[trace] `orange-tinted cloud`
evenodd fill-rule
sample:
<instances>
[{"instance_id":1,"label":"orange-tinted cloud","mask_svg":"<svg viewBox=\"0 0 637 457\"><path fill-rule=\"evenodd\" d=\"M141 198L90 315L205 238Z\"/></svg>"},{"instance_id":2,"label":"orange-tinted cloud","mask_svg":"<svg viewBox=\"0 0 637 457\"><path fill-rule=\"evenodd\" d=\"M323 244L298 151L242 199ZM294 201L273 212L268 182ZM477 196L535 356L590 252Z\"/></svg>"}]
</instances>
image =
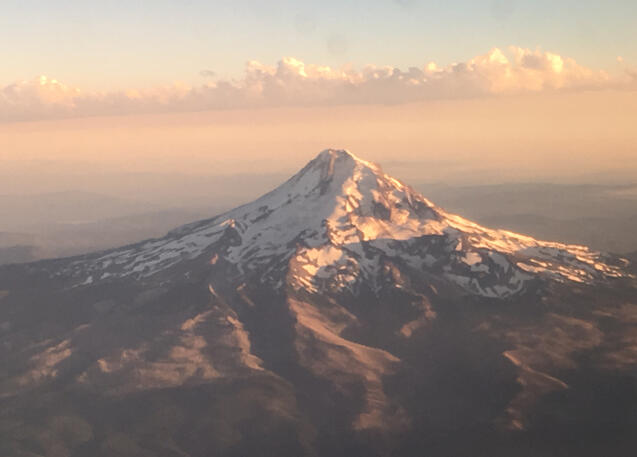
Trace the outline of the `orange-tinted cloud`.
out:
<instances>
[{"instance_id":1,"label":"orange-tinted cloud","mask_svg":"<svg viewBox=\"0 0 637 457\"><path fill-rule=\"evenodd\" d=\"M170 112L261 107L363 104L396 104L427 100L469 98L520 94L532 92L634 87L634 80L627 71L623 76L612 76L605 72L584 67L571 58L544 51L511 47L504 51L496 47L485 54L463 62L440 67L432 62L421 68L414 67L404 70L388 66L367 66L361 69L349 67L337 68L306 63L291 57L284 58L273 66L254 61L248 62L243 78L236 80L218 80L196 87L176 85L139 90L126 90L102 93L81 91L44 77L12 84L0 89L0 121L9 121L151 112Z\"/></svg>"}]
</instances>

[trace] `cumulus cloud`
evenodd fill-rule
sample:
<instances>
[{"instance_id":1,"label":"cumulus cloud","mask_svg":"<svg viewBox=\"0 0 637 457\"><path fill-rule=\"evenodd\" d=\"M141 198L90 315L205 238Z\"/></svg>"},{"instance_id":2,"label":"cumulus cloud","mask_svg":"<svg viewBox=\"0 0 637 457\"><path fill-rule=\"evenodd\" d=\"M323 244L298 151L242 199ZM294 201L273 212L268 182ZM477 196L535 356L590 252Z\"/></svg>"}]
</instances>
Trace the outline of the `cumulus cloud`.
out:
<instances>
[{"instance_id":1,"label":"cumulus cloud","mask_svg":"<svg viewBox=\"0 0 637 457\"><path fill-rule=\"evenodd\" d=\"M212 80L198 87L175 85L139 90L126 90L102 93L82 91L44 77L12 84L0 89L0 121L9 121L84 116L177 111L188 111L258 107L360 104L395 104L438 99L450 99L508 95L535 92L608 88L631 84L632 79L626 71L623 77L610 75L606 72L581 66L573 59L544 51L511 47L503 51L497 48L467 61L440 67L432 62L420 67L413 67L403 70L394 67L369 65L359 69L349 66L339 68L305 63L292 57L284 58L275 65L268 65L255 61L248 62L243 77L236 80Z\"/></svg>"},{"instance_id":2,"label":"cumulus cloud","mask_svg":"<svg viewBox=\"0 0 637 457\"><path fill-rule=\"evenodd\" d=\"M637 67L627 65L624 59L621 55L617 57L617 62L624 73L628 79L634 83L637 83Z\"/></svg>"}]
</instances>

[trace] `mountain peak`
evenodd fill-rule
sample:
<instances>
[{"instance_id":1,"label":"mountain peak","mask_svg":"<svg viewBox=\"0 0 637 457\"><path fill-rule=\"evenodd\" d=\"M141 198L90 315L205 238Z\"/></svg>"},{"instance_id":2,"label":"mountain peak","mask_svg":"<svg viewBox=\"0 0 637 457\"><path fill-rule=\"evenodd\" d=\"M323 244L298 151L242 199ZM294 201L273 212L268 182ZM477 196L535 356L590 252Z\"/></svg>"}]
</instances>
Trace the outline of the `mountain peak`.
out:
<instances>
[{"instance_id":1,"label":"mountain peak","mask_svg":"<svg viewBox=\"0 0 637 457\"><path fill-rule=\"evenodd\" d=\"M384 174L379 166L375 164L361 159L346 149L326 149L321 152L304 167L301 171L291 178L291 181L306 184L308 180L313 182L315 178L319 178L316 184L322 187L322 194L326 194L326 186L332 182L335 176L343 180L351 178L356 174L380 175Z\"/></svg>"},{"instance_id":2,"label":"mountain peak","mask_svg":"<svg viewBox=\"0 0 637 457\"><path fill-rule=\"evenodd\" d=\"M346 149L337 149L329 148L320 152L316 157L317 160L328 160L336 158L347 158L356 159L353 153Z\"/></svg>"},{"instance_id":3,"label":"mountain peak","mask_svg":"<svg viewBox=\"0 0 637 457\"><path fill-rule=\"evenodd\" d=\"M337 160L346 161L351 161L368 166L372 166L377 167L377 165L373 164L358 157L350 151L346 149L334 149L330 148L322 151L316 156L314 160L321 162L329 162Z\"/></svg>"},{"instance_id":4,"label":"mountain peak","mask_svg":"<svg viewBox=\"0 0 637 457\"><path fill-rule=\"evenodd\" d=\"M624 275L620 267L608 262L608 258L585 247L546 242L506 231L489 229L447 212L436 206L410 187L384 173L379 166L361 159L344 149L328 149L323 151L285 183L254 201L211 219L181 227L164 238L117 250L89 261L88 267L83 261L73 265L72 270L90 284L96 279L126 276L150 277L183 261L206 256L223 260L241 275L256 275L263 281L288 282L291 286L317 292L324 285L340 288L375 287L388 260L472 294L493 297L506 297L523 291L528 281L540 278L563 282L592 283Z\"/></svg>"}]
</instances>

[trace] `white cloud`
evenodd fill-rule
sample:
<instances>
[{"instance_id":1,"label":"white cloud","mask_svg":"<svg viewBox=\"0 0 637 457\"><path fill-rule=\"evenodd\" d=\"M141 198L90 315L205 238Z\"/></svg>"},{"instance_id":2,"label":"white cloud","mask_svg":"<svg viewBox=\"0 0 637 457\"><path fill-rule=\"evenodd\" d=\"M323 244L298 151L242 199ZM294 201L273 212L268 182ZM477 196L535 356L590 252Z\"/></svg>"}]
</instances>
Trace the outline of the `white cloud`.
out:
<instances>
[{"instance_id":1,"label":"white cloud","mask_svg":"<svg viewBox=\"0 0 637 457\"><path fill-rule=\"evenodd\" d=\"M511 47L504 51L497 48L467 61L441 67L432 62L420 68L414 67L404 70L388 66L369 65L358 70L350 66L338 68L305 63L291 57L284 58L274 66L252 61L247 63L245 73L241 79L213 81L198 87L176 85L140 90L126 90L103 93L81 91L44 77L12 84L0 89L0 121L30 120L35 119L150 112L205 110L275 106L358 104L395 104L436 99L465 98L508 95L532 92L608 88L629 84L633 77L612 77L605 72L584 67L570 58L544 51Z\"/></svg>"}]
</instances>

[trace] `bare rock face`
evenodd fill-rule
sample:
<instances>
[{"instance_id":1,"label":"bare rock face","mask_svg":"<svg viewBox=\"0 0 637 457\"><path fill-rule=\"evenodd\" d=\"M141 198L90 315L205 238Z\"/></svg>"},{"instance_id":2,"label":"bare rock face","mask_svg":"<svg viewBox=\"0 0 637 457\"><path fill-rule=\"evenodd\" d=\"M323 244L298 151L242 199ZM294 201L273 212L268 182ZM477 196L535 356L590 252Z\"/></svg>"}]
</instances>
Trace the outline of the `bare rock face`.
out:
<instances>
[{"instance_id":1,"label":"bare rock face","mask_svg":"<svg viewBox=\"0 0 637 457\"><path fill-rule=\"evenodd\" d=\"M378 167L342 150L325 150L281 186L253 202L213 218L176 229L163 238L81 257L2 267L0 275L0 456L68 456L425 455L623 455L635 446L637 387L637 287L631 262L578 246L540 241L507 231L487 229L443 210Z\"/></svg>"}]
</instances>

